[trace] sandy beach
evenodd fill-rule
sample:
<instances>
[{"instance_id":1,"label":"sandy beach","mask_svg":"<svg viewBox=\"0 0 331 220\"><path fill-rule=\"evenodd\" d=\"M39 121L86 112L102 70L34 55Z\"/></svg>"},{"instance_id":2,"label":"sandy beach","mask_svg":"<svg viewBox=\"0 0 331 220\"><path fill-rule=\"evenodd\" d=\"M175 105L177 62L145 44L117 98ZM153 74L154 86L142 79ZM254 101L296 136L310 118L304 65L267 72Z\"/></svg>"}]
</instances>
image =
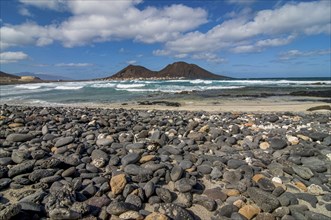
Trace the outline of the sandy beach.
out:
<instances>
[{"instance_id":1,"label":"sandy beach","mask_svg":"<svg viewBox=\"0 0 331 220\"><path fill-rule=\"evenodd\" d=\"M323 106L328 105L326 97L323 102L323 99L319 98L305 97L301 97L304 101L300 100L296 97L273 97L271 98L251 98L247 99L241 98L224 98L213 100L180 100L182 99L174 100L164 100L162 101L175 102L181 103L179 107L166 106L162 105L140 105L134 102L123 103L116 103L108 105L100 105L97 107L108 108L118 108L130 109L149 110L149 109L162 110L194 111L219 112L257 112L255 113L264 112L304 112L308 113L307 109L317 106ZM318 112L328 112L328 110L321 110ZM87 105L91 107L93 106Z\"/></svg>"}]
</instances>

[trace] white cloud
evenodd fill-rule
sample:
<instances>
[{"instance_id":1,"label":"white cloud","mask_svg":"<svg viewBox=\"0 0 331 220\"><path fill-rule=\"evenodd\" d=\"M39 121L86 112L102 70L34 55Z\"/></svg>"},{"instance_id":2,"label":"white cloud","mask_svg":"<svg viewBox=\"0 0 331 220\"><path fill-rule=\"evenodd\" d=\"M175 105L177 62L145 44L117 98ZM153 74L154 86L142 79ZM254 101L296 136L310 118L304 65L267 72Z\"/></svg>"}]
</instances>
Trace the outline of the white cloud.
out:
<instances>
[{"instance_id":1,"label":"white cloud","mask_svg":"<svg viewBox=\"0 0 331 220\"><path fill-rule=\"evenodd\" d=\"M188 57L187 56L189 55L187 54L177 54L173 56L176 58L181 59Z\"/></svg>"},{"instance_id":2,"label":"white cloud","mask_svg":"<svg viewBox=\"0 0 331 220\"><path fill-rule=\"evenodd\" d=\"M18 13L19 11L19 14L23 16L32 17L33 16L28 9L24 7L20 7Z\"/></svg>"},{"instance_id":3,"label":"white cloud","mask_svg":"<svg viewBox=\"0 0 331 220\"><path fill-rule=\"evenodd\" d=\"M294 40L296 36L295 35L291 35L286 38L277 38L260 40L255 43L256 44L250 45L243 45L237 46L231 49L232 52L239 53L243 53L260 52L267 48L268 47L274 47L286 45L290 43Z\"/></svg>"},{"instance_id":4,"label":"white cloud","mask_svg":"<svg viewBox=\"0 0 331 220\"><path fill-rule=\"evenodd\" d=\"M66 0L18 0L22 3L26 5L33 6L44 9L58 10L62 10L65 6Z\"/></svg>"},{"instance_id":5,"label":"white cloud","mask_svg":"<svg viewBox=\"0 0 331 220\"><path fill-rule=\"evenodd\" d=\"M234 16L223 16L224 21L205 32L195 31L199 26L208 22L208 12L201 8L194 8L179 4L175 4L163 7L143 7L140 0L112 1L110 6L109 1L99 0L90 1L80 0L67 1L63 0L50 0L46 1L34 0L19 0L26 7L35 7L54 10L65 10L72 15L60 23L41 26L35 23L29 22L17 25L4 24L1 28L1 38L0 45L2 50L11 47L26 45L46 46L55 42L60 42L66 47L72 47L92 44L102 42L121 40L131 40L146 43L162 43L164 47L153 51L154 55L163 56L204 58L208 61L222 62L222 58L212 58L223 50L228 50L236 53L261 51L269 47L275 47L288 44L294 40L294 36L324 34L331 34L331 24L330 1L320 1L289 3L272 9L259 11L253 14L251 10L245 8ZM228 0L228 3L244 5L255 1Z\"/></svg>"},{"instance_id":6,"label":"white cloud","mask_svg":"<svg viewBox=\"0 0 331 220\"><path fill-rule=\"evenodd\" d=\"M131 61L127 61L127 65L128 64L132 65L138 62L135 60L129 60Z\"/></svg>"},{"instance_id":7,"label":"white cloud","mask_svg":"<svg viewBox=\"0 0 331 220\"><path fill-rule=\"evenodd\" d=\"M47 67L50 65L46 64L32 64L32 66L37 67Z\"/></svg>"},{"instance_id":8,"label":"white cloud","mask_svg":"<svg viewBox=\"0 0 331 220\"><path fill-rule=\"evenodd\" d=\"M52 39L49 35L47 28L40 26L35 23L29 22L19 25L7 25L3 26L0 28L1 36L0 46L2 50L10 47L27 45L34 44L38 46L45 46L45 40L41 40L48 38L48 39ZM47 42L51 43L51 40Z\"/></svg>"},{"instance_id":9,"label":"white cloud","mask_svg":"<svg viewBox=\"0 0 331 220\"><path fill-rule=\"evenodd\" d=\"M154 55L159 56L169 55L170 53L170 51L157 49L158 50L154 50L153 53Z\"/></svg>"},{"instance_id":10,"label":"white cloud","mask_svg":"<svg viewBox=\"0 0 331 220\"><path fill-rule=\"evenodd\" d=\"M95 64L87 63L58 63L60 64L55 64L55 66L60 67L83 67L92 66Z\"/></svg>"},{"instance_id":11,"label":"white cloud","mask_svg":"<svg viewBox=\"0 0 331 220\"><path fill-rule=\"evenodd\" d=\"M72 1L52 0L48 1L26 0L20 0L24 4L41 8L56 9L65 6L72 15L60 24L54 24L42 26L30 22L17 25L4 25L0 30L2 34L1 43L1 48L6 48L15 46L33 44L39 46L49 45L55 41L59 41L66 47L72 47L95 43L115 40L128 39L146 43L165 42L177 38L180 34L194 29L207 22L207 12L201 8L193 8L179 4L170 5L162 8L148 7L141 9L137 7L142 1L112 1L110 6L109 1L98 0L92 1L78 0Z\"/></svg>"},{"instance_id":12,"label":"white cloud","mask_svg":"<svg viewBox=\"0 0 331 220\"><path fill-rule=\"evenodd\" d=\"M229 4L234 4L245 5L249 5L254 3L255 2L257 1L255 0L227 0L226 2Z\"/></svg>"},{"instance_id":13,"label":"white cloud","mask_svg":"<svg viewBox=\"0 0 331 220\"><path fill-rule=\"evenodd\" d=\"M0 63L4 64L7 63L12 63L27 59L28 59L28 55L23 52L19 51L17 52L4 52L0 53Z\"/></svg>"},{"instance_id":14,"label":"white cloud","mask_svg":"<svg viewBox=\"0 0 331 220\"><path fill-rule=\"evenodd\" d=\"M331 15L330 11L331 1L315 1L313 2L302 2L295 4L287 4L279 8L271 10L264 10L257 12L253 18L249 19L249 16L243 16L227 20L204 33L198 31L190 32L179 37L175 40L167 42L164 49L162 50L164 54L193 53L212 52L227 49L248 52L254 50L261 50L268 46L277 46L284 45L288 42L293 41L292 37L282 39L277 36L287 35L292 36L302 34L310 35L315 34L331 34ZM263 40L254 46L253 38L261 37L265 38L271 36L269 40ZM242 44L246 41L246 45Z\"/></svg>"},{"instance_id":15,"label":"white cloud","mask_svg":"<svg viewBox=\"0 0 331 220\"><path fill-rule=\"evenodd\" d=\"M315 56L326 55L331 54L331 49L326 49L324 50L316 50L306 51L294 50L290 50L286 52L280 54L279 59L280 60L286 60L295 59L301 57L308 57Z\"/></svg>"},{"instance_id":16,"label":"white cloud","mask_svg":"<svg viewBox=\"0 0 331 220\"><path fill-rule=\"evenodd\" d=\"M225 63L226 61L226 59L222 58L217 55L213 53L198 53L200 54L196 54L192 55L192 59L206 60L206 61L219 64L221 63Z\"/></svg>"}]
</instances>

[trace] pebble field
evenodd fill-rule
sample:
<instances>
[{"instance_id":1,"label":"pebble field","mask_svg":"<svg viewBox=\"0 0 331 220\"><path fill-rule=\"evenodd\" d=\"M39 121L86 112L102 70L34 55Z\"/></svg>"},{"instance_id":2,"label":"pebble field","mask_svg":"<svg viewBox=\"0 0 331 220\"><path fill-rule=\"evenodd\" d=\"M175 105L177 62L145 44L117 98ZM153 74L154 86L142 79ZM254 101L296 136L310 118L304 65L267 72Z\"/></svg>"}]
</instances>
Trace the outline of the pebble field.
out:
<instances>
[{"instance_id":1,"label":"pebble field","mask_svg":"<svg viewBox=\"0 0 331 220\"><path fill-rule=\"evenodd\" d=\"M107 219L186 220L201 219L224 220L228 219L243 220L251 219L262 220L326 220L331 218L331 113L295 113L291 112L265 113L224 112L216 113L182 111L138 110L62 107L37 107L0 105L0 219Z\"/></svg>"}]
</instances>

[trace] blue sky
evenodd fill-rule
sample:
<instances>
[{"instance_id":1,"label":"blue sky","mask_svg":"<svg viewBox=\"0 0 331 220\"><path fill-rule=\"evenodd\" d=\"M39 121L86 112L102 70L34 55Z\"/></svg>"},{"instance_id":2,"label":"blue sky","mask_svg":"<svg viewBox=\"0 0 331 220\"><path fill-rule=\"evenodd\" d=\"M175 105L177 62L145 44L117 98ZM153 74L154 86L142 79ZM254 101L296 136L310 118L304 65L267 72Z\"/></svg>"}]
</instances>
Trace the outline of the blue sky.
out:
<instances>
[{"instance_id":1,"label":"blue sky","mask_svg":"<svg viewBox=\"0 0 331 220\"><path fill-rule=\"evenodd\" d=\"M331 67L330 43L331 25L331 1L268 1L246 0L208 1L185 1L97 0L1 0L0 40L1 52L1 70L8 73L29 72L63 76L75 79L88 79L109 76L130 64L141 65L153 70L159 70L171 62L182 61L196 64L214 73L240 78L257 77L330 77Z\"/></svg>"}]
</instances>

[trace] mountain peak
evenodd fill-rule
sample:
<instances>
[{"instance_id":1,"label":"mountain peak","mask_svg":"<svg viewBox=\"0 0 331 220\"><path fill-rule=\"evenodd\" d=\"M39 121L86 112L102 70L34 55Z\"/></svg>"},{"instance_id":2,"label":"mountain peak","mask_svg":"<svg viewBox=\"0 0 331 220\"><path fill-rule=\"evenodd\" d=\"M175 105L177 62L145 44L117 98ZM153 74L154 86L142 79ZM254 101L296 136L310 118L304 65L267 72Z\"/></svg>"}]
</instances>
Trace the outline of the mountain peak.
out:
<instances>
[{"instance_id":1,"label":"mountain peak","mask_svg":"<svg viewBox=\"0 0 331 220\"><path fill-rule=\"evenodd\" d=\"M110 77L104 78L107 79L121 79L138 78L150 78L154 76L155 72L148 69L142 66L129 64L131 65L129 65Z\"/></svg>"},{"instance_id":2,"label":"mountain peak","mask_svg":"<svg viewBox=\"0 0 331 220\"><path fill-rule=\"evenodd\" d=\"M160 71L152 71L142 66L133 65L131 64L126 67L110 77L104 79L136 79L142 78L169 79L169 78L176 79L180 78L191 79L224 79L229 77L217 75L210 72L194 64L190 64L182 61L178 61L168 65Z\"/></svg>"},{"instance_id":3,"label":"mountain peak","mask_svg":"<svg viewBox=\"0 0 331 220\"><path fill-rule=\"evenodd\" d=\"M171 64L167 65L165 68L160 71L159 72L160 77L172 77L174 76L178 78L195 79L223 79L228 77L226 77L214 74L194 64L189 64L185 62L181 61Z\"/></svg>"}]
</instances>

